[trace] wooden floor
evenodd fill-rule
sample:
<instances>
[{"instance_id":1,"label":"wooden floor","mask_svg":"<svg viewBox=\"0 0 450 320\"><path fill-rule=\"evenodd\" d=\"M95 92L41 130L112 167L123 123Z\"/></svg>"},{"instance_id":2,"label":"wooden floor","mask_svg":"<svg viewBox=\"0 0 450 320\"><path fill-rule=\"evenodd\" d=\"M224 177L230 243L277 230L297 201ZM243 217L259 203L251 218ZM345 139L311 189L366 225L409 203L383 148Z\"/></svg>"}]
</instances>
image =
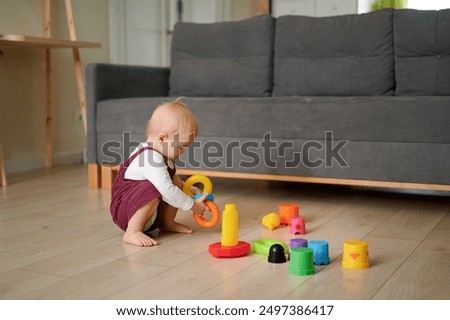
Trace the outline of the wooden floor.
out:
<instances>
[{"instance_id":1,"label":"wooden floor","mask_svg":"<svg viewBox=\"0 0 450 320\"><path fill-rule=\"evenodd\" d=\"M450 197L446 194L422 195L414 193L396 193L331 186L222 179L213 179L216 202L222 209L226 203L235 203L239 211L239 239L251 242L261 237L281 239L288 242L291 237L287 227L270 231L261 225L262 216L277 209L280 202L295 202L301 206L301 214L306 220L307 234L303 238L329 240L331 265L316 267L316 274L311 276L294 276L288 274L288 264L269 264L264 256L253 254L238 259L220 259L210 256L207 251L208 245L220 240L220 226L210 230L198 228L189 214L179 212L179 220L196 228L192 235L163 234L158 237L161 245L151 248L139 248L121 243L122 232L112 223L108 211L110 197L107 191L86 188L86 168L80 165L9 176L9 186L0 190L0 299L450 299ZM341 265L342 243L350 239L364 239L369 245L371 268L359 271L343 269Z\"/></svg>"}]
</instances>

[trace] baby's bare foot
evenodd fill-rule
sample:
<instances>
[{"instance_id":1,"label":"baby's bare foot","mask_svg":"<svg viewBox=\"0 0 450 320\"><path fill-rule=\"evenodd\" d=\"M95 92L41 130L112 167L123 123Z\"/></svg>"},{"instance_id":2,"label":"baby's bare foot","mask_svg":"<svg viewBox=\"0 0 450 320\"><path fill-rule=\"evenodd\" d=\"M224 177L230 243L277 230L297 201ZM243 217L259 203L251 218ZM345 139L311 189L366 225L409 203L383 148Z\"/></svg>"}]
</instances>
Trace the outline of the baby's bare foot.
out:
<instances>
[{"instance_id":1,"label":"baby's bare foot","mask_svg":"<svg viewBox=\"0 0 450 320\"><path fill-rule=\"evenodd\" d=\"M166 224L162 229L162 231L172 232L183 233L192 233L192 229L189 227L183 224L173 221L173 222Z\"/></svg>"},{"instance_id":2,"label":"baby's bare foot","mask_svg":"<svg viewBox=\"0 0 450 320\"><path fill-rule=\"evenodd\" d=\"M158 245L158 242L148 236L142 232L140 231L126 231L123 237L123 242L131 244L138 246L147 247Z\"/></svg>"}]
</instances>

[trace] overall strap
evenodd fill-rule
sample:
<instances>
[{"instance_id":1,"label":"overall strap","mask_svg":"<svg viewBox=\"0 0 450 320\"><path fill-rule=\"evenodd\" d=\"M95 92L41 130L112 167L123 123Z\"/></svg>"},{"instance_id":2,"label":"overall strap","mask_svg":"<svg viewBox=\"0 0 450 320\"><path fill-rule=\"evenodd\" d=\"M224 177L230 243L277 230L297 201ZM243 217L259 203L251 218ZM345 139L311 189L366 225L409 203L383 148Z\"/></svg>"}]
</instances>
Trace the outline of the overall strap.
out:
<instances>
[{"instance_id":1,"label":"overall strap","mask_svg":"<svg viewBox=\"0 0 450 320\"><path fill-rule=\"evenodd\" d=\"M131 156L123 163L122 162L122 167L127 168L133 160L137 157L143 152L147 150L153 150L153 148L147 146L140 149Z\"/></svg>"}]
</instances>

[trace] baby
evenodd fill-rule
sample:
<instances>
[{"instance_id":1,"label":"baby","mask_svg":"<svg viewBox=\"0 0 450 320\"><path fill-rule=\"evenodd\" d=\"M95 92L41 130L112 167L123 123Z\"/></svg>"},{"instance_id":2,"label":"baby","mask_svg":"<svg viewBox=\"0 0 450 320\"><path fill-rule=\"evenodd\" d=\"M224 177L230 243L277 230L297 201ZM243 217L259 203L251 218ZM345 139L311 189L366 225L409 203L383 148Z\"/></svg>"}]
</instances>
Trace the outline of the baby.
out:
<instances>
[{"instance_id":1,"label":"baby","mask_svg":"<svg viewBox=\"0 0 450 320\"><path fill-rule=\"evenodd\" d=\"M177 100L161 104L156 108L148 122L146 133L147 138L146 142L141 144L121 166L112 188L112 197L110 209L113 220L124 231L123 242L146 247L159 244L146 233L158 228L164 231L170 231L182 233L191 233L192 229L185 225L178 223L174 220L178 209L191 210L196 214L203 214L208 208L204 203L207 193L195 201L182 191L183 182L175 173L174 160L181 156L186 148L193 142L198 133L198 125L193 113L182 103ZM197 188L194 193L200 192Z\"/></svg>"}]
</instances>

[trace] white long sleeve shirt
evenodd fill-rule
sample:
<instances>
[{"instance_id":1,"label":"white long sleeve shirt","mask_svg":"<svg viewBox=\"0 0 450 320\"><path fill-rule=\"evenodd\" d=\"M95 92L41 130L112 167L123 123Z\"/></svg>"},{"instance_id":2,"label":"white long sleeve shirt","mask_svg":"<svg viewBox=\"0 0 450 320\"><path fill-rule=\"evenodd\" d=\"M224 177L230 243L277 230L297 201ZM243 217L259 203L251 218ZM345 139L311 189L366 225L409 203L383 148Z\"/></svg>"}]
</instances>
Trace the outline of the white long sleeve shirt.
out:
<instances>
[{"instance_id":1,"label":"white long sleeve shirt","mask_svg":"<svg viewBox=\"0 0 450 320\"><path fill-rule=\"evenodd\" d=\"M191 197L187 196L182 190L175 185L170 177L167 166L174 168L174 164L171 160L165 161L164 157L158 152L150 149L144 151L130 163L129 167L126 169L124 177L127 179L136 180L149 180L161 194L163 200L174 207L180 208L187 211L192 208L194 201ZM146 143L142 143L131 153L133 154L142 148L150 146Z\"/></svg>"}]
</instances>

